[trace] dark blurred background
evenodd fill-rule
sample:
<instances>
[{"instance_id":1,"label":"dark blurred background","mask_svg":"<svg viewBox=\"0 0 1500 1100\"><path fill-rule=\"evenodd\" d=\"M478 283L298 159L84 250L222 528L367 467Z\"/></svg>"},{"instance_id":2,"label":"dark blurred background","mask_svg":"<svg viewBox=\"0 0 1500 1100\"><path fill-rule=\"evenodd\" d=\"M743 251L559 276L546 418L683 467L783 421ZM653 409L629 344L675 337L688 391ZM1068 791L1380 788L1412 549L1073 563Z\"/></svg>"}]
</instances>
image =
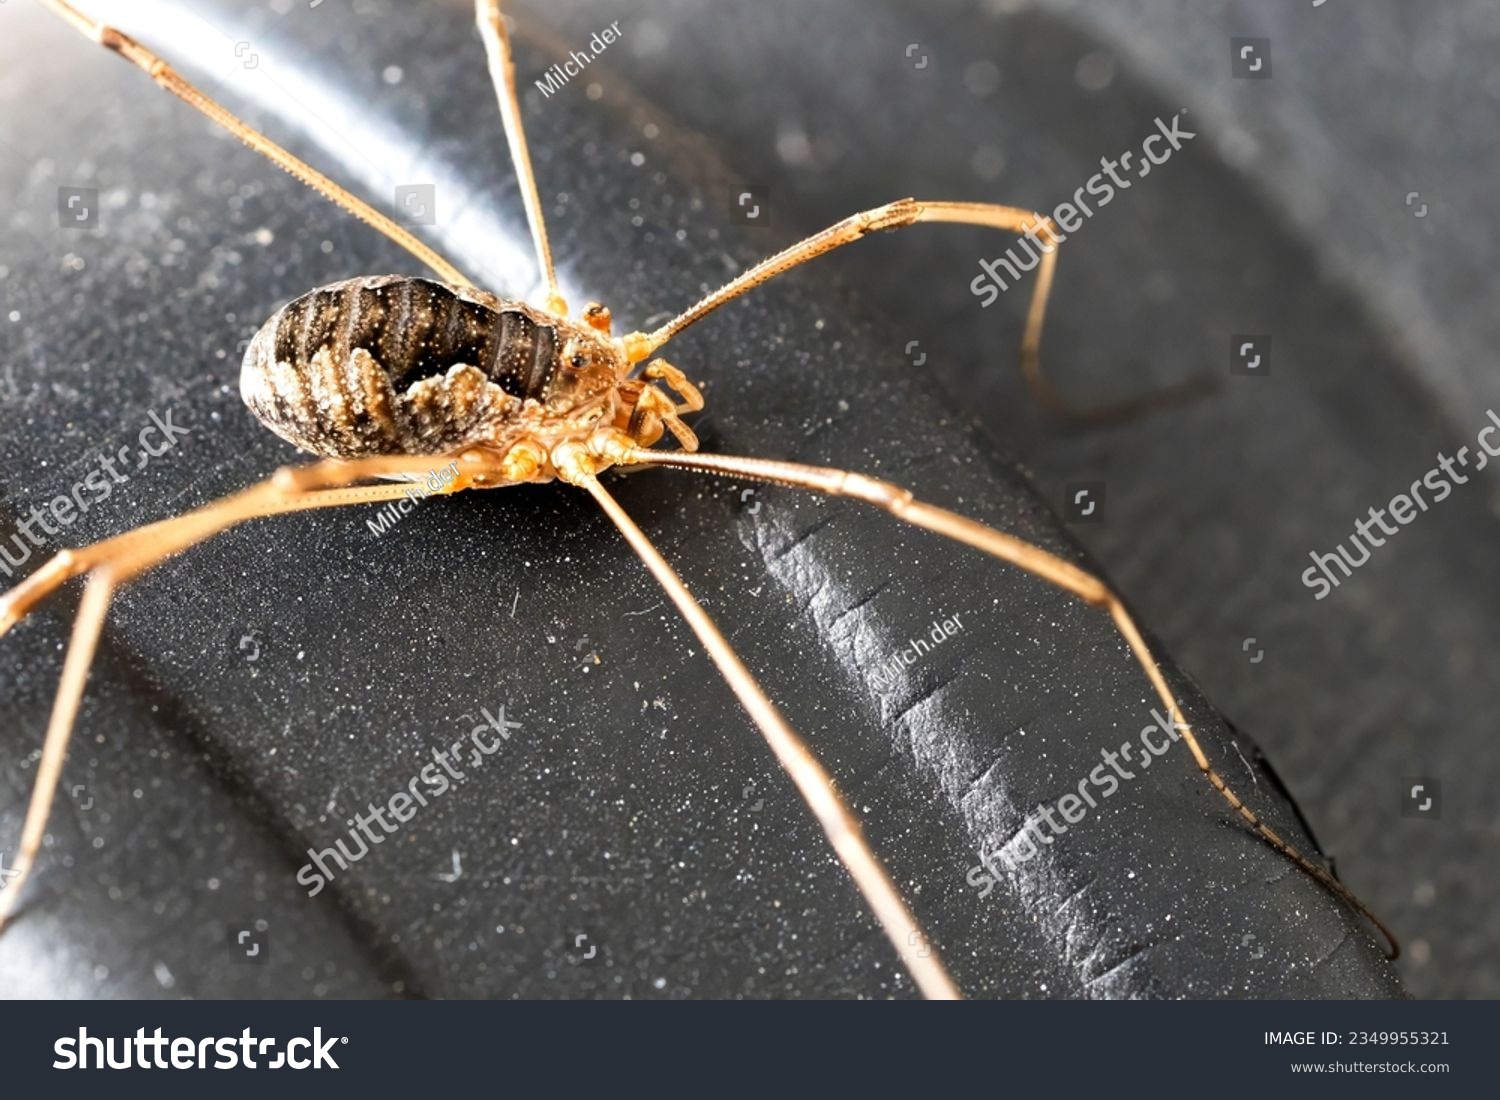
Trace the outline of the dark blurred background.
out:
<instances>
[{"instance_id":1,"label":"dark blurred background","mask_svg":"<svg viewBox=\"0 0 1500 1100\"><path fill-rule=\"evenodd\" d=\"M1497 237L1493 177L1500 164L1500 6L1473 0L1423 6L1348 0L1255 3L783 0L755 2L559 0L518 10L564 52L617 19L624 36L569 87L574 98L636 98L645 105L636 143L699 143L723 163L722 194L764 187L776 243L895 197L987 200L1049 210L1179 110L1194 141L1091 217L1063 248L1042 358L1050 379L1079 404L1103 403L1204 376L1217 383L1209 394L1110 428L1083 428L1045 415L1019 382L1016 352L1029 284L981 310L968 284L1012 239L968 227L922 227L864 242L792 277L808 288L844 283L880 316L882 348L1001 453L1019 459L1060 515L1067 484L1105 482L1104 519L1071 528L1225 717L1263 746L1342 874L1406 940L1402 977L1415 996L1499 996L1496 778L1498 491L1488 470L1398 534L1330 597L1318 602L1300 580L1310 551L1328 552L1363 517L1473 438L1500 397L1494 370ZM305 3L279 0L223 12L208 3L92 4L90 10L141 31L170 18L166 40L192 73L217 72L225 100L273 115L305 115L312 140L347 150L355 184L388 191L394 149L366 104L322 95L341 80L274 65L277 47L312 34ZM101 53L88 67L62 66L51 76L76 88L63 120L28 115L22 84L5 87L20 137L0 149L16 197L49 199L56 177L91 179L101 166L48 144L54 125L108 126L118 89L145 82ZM422 117L426 57L457 38L482 67L476 44L445 27L468 16L463 3L433 6L431 39L373 33L347 50L368 67L348 77L401 126ZM231 249L204 268L169 238L157 256L117 258L136 311L126 358L149 358L154 295L182 311L242 279ZM107 165L138 182L100 199L126 232L201 231L165 182L151 191L151 157L206 126L163 107L151 141ZM205 308L203 338L156 334L201 361L188 386L235 414L233 334L261 320ZM216 457L211 482L144 487L153 517L238 485L287 457L268 436L263 447ZM0 256L0 274L98 263L40 231L19 201L9 223L27 254ZM281 233L276 250L301 272L323 238L342 255L362 248L363 228L330 215L307 234ZM673 346L678 365L736 362L749 354L704 328ZM1230 375L1232 335L1269 337L1268 373ZM215 646L245 630L213 622L213 599L194 587L156 594L209 621ZM27 20L12 49L59 42L39 12L11 0L0 20ZM281 679L306 677L291 629L262 639ZM259 72L230 52L220 26L233 18L267 57ZM529 272L527 254L488 239L487 269ZM1441 783L1438 812L1412 815L1412 778ZM376 0L325 0L334 9L377 23L392 10ZM478 95L459 110L495 142L494 102ZM172 660L173 635L140 611L135 630ZM534 136L561 115L532 88L525 96ZM553 181L555 235L572 234L567 180ZM234 820L212 800L245 798L204 782L202 822ZM40 431L49 411L27 405L10 437ZM44 705L51 673L19 685L32 711ZM178 169L183 186L221 187L208 166ZM133 394L129 408L181 396L170 384ZM16 445L4 456L12 485L24 477L29 455ZM861 362L845 363L849 404L861 407ZM900 442L899 412L880 407L878 432ZM335 687L321 719L340 737L342 704ZM0 397L29 392L0 362ZM736 265L704 254L702 284ZM464 139L450 131L432 136L450 161ZM519 218L508 175L493 200ZM382 985L330 982L335 992L362 996ZM74 400L79 379L65 372L53 396ZM150 829L192 829L164 809ZM296 567L295 548L271 548L273 564ZM535 289L524 274L503 289L522 295ZM222 187L252 208L259 191ZM244 571L243 559L223 555L208 562ZM265 682L268 712L287 701ZM217 775L243 766L228 753Z\"/></svg>"}]
</instances>

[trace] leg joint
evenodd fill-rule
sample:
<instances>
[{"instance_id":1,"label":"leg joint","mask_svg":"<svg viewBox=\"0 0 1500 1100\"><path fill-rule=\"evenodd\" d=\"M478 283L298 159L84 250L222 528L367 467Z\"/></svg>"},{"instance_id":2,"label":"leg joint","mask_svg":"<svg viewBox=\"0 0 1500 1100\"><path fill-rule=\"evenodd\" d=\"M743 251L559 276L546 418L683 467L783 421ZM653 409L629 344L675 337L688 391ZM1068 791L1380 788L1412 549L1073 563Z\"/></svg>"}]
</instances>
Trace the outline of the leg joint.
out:
<instances>
[{"instance_id":1,"label":"leg joint","mask_svg":"<svg viewBox=\"0 0 1500 1100\"><path fill-rule=\"evenodd\" d=\"M839 492L898 514L915 500L912 492L891 483L849 471L843 476Z\"/></svg>"},{"instance_id":2,"label":"leg joint","mask_svg":"<svg viewBox=\"0 0 1500 1100\"><path fill-rule=\"evenodd\" d=\"M856 216L860 223L860 232L865 233L897 229L914 224L920 216L922 206L914 199L909 197L900 199Z\"/></svg>"}]
</instances>

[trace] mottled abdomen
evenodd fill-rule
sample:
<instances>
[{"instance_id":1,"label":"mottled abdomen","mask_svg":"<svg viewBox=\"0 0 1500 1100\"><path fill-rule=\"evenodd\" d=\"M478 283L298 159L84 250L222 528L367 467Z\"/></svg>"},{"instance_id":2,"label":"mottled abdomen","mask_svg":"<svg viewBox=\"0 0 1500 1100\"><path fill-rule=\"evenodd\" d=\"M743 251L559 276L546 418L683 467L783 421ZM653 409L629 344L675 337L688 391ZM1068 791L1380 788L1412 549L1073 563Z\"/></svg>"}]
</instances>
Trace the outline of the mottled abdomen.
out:
<instances>
[{"instance_id":1,"label":"mottled abdomen","mask_svg":"<svg viewBox=\"0 0 1500 1100\"><path fill-rule=\"evenodd\" d=\"M527 399L548 400L565 342L573 355L576 332L559 332L560 319L473 288L455 288L429 280L392 275L353 279L316 289L288 303L259 330L247 349L241 372L241 395L254 414L277 434L303 448L324 456L347 457L386 454L437 454L466 445L500 439Z\"/></svg>"}]
</instances>

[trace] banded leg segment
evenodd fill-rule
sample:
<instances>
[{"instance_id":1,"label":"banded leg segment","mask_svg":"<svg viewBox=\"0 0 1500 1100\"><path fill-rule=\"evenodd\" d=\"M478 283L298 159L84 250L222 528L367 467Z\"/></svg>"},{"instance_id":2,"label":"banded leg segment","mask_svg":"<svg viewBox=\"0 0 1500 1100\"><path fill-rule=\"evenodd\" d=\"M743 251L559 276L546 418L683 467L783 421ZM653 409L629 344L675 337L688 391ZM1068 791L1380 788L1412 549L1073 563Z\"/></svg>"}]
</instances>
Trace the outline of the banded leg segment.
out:
<instances>
[{"instance_id":1,"label":"banded leg segment","mask_svg":"<svg viewBox=\"0 0 1500 1100\"><path fill-rule=\"evenodd\" d=\"M920 500L905 488L849 471L773 460L628 448L610 456L625 465L652 465L756 480L857 499L883 509L899 519L967 545L1024 570L1107 612L1144 672L1207 781L1261 838L1368 920L1387 941L1389 958L1399 956L1399 943L1389 928L1349 889L1278 834L1236 795L1214 768L1178 706L1158 664L1121 599L1104 582L1064 560L1021 539Z\"/></svg>"},{"instance_id":2,"label":"banded leg segment","mask_svg":"<svg viewBox=\"0 0 1500 1100\"><path fill-rule=\"evenodd\" d=\"M0 893L0 933L16 906L41 847L90 668L112 595L119 587L173 555L249 519L287 512L398 499L409 487L399 483L354 487L343 486L381 474L422 473L415 460L379 458L354 462L322 462L298 469L285 469L267 481L173 519L157 522L79 550L61 552L0 599L0 636L16 624L71 577L87 574L85 593L78 610L23 826L20 850L12 868L20 873ZM444 491L456 491L460 481Z\"/></svg>"},{"instance_id":3,"label":"banded leg segment","mask_svg":"<svg viewBox=\"0 0 1500 1100\"><path fill-rule=\"evenodd\" d=\"M152 51L121 31L88 17L66 0L37 0L85 37L108 49L147 73L155 82L306 185L387 237L432 269L447 283L460 286L473 285L459 270L413 234L254 129L196 87Z\"/></svg>"},{"instance_id":4,"label":"banded leg segment","mask_svg":"<svg viewBox=\"0 0 1500 1100\"><path fill-rule=\"evenodd\" d=\"M1055 274L1059 238L1051 219L1023 208L987 203L902 199L852 215L759 263L650 333L634 332L622 338L630 362L644 360L683 329L722 306L783 273L874 232L900 229L920 223L960 223L1026 235L1037 244L1040 255L1020 348L1020 364L1023 377L1037 402L1057 415L1093 424L1123 421L1149 409L1205 393L1207 380L1193 380L1127 401L1095 408L1076 406L1061 394L1042 373L1039 356L1042 332Z\"/></svg>"},{"instance_id":5,"label":"banded leg segment","mask_svg":"<svg viewBox=\"0 0 1500 1100\"><path fill-rule=\"evenodd\" d=\"M772 702L722 633L650 540L595 477L580 448L575 452L576 466L558 465L565 479L586 489L597 501L647 567L704 646L722 676L749 715L823 829L828 841L865 899L922 993L932 999L955 999L962 997L935 950L926 956L907 954L908 936L922 929L864 836L857 817L840 796L830 776Z\"/></svg>"}]
</instances>

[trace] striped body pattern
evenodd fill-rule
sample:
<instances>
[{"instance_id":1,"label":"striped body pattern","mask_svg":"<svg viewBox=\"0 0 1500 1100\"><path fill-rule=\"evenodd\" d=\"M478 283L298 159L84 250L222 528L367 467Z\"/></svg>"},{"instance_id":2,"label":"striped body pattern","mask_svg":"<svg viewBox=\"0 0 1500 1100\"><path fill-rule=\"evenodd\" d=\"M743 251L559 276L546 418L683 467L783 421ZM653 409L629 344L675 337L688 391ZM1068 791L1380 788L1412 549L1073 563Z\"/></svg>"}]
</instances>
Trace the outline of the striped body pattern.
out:
<instances>
[{"instance_id":1,"label":"striped body pattern","mask_svg":"<svg viewBox=\"0 0 1500 1100\"><path fill-rule=\"evenodd\" d=\"M605 393L614 385L617 356L610 344L581 325L478 289L456 287L425 279L390 275L351 279L316 289L288 303L265 323L249 344L241 369L241 395L255 416L287 441L319 455L344 458L396 454L438 454L471 444L503 444L526 421L565 416Z\"/></svg>"}]
</instances>

